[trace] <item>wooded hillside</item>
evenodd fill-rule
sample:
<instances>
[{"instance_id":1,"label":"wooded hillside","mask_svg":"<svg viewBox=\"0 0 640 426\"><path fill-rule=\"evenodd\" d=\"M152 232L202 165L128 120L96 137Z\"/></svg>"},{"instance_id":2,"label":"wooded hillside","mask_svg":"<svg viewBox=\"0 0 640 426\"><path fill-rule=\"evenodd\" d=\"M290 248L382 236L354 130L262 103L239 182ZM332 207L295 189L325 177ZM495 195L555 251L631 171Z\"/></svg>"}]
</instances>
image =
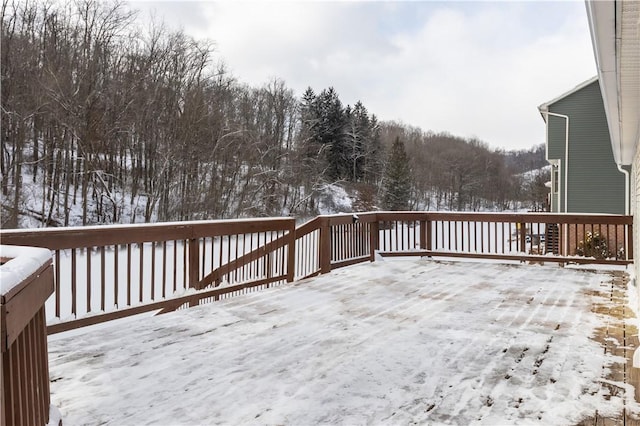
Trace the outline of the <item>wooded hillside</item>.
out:
<instances>
[{"instance_id":1,"label":"wooded hillside","mask_svg":"<svg viewBox=\"0 0 640 426\"><path fill-rule=\"evenodd\" d=\"M135 26L135 14L120 3L86 0L54 5L35 1L2 1L1 55L2 105L0 173L2 227L17 227L21 214L36 217L43 226L285 215L308 216L318 213L320 200L330 184L340 184L353 194L357 209L385 208L385 170L389 165L389 151L396 137L404 146L409 162L409 208L466 210L514 208L517 201L533 206L542 201L535 188L523 187L518 173L538 168L545 162L539 146L527 152L508 153L491 149L486 143L445 134L436 134L396 123L381 122L360 102L345 106L333 87L315 91L310 88L298 99L284 81L275 79L258 88L237 81L220 62L215 64L212 45L157 25L145 31Z\"/></svg>"}]
</instances>

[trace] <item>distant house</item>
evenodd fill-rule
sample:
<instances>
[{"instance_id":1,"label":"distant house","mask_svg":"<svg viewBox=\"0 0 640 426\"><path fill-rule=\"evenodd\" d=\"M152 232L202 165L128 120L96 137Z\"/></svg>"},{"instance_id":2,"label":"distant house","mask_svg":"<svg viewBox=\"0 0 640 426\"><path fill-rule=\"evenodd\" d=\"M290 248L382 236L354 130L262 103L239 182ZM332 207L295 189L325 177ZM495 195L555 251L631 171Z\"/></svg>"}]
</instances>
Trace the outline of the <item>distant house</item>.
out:
<instances>
[{"instance_id":1,"label":"distant house","mask_svg":"<svg viewBox=\"0 0 640 426\"><path fill-rule=\"evenodd\" d=\"M614 158L608 125L597 75L558 97L538 107L546 126L546 149L547 159L552 166L550 198L551 212L625 214L625 183L627 170L622 169L617 166Z\"/></svg>"}]
</instances>

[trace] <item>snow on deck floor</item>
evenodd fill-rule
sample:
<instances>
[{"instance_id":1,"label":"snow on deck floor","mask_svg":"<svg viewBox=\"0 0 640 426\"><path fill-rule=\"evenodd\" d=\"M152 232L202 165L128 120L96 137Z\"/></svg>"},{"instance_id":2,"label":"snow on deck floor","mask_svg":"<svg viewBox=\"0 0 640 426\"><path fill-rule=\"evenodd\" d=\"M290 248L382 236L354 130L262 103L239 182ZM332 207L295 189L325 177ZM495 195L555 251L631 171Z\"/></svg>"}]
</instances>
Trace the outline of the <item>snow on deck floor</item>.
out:
<instances>
[{"instance_id":1,"label":"snow on deck floor","mask_svg":"<svg viewBox=\"0 0 640 426\"><path fill-rule=\"evenodd\" d=\"M513 423L572 424L594 414L617 416L623 411L622 394L611 396L601 381L609 365L621 359L605 354L601 346L590 338L603 319L591 311L595 291L608 285L612 277L602 272L588 272L555 266L444 262L416 259L378 262L340 269L324 276L165 315L107 327L71 337L52 337L49 344L52 402L61 409L65 426L88 424L138 425L143 424L406 424L410 423L495 424Z\"/></svg>"}]
</instances>

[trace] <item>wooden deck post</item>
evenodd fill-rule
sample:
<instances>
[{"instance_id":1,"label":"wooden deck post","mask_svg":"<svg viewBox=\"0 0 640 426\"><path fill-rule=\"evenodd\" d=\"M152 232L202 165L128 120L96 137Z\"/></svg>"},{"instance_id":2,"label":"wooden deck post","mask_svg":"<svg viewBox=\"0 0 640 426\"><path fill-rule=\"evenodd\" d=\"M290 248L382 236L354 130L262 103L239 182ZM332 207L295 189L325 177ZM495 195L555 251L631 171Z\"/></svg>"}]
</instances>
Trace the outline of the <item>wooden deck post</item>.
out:
<instances>
[{"instance_id":1,"label":"wooden deck post","mask_svg":"<svg viewBox=\"0 0 640 426\"><path fill-rule=\"evenodd\" d=\"M520 222L519 224L518 222L519 230L519 245L520 243L519 251L526 253L526 234L527 232L526 227L526 223L524 223Z\"/></svg>"},{"instance_id":2,"label":"wooden deck post","mask_svg":"<svg viewBox=\"0 0 640 426\"><path fill-rule=\"evenodd\" d=\"M379 222L376 220L370 223L369 243L370 253L370 260L371 262L375 261L375 253L379 248Z\"/></svg>"},{"instance_id":3,"label":"wooden deck post","mask_svg":"<svg viewBox=\"0 0 640 426\"><path fill-rule=\"evenodd\" d=\"M432 250L432 233L431 220L426 219L424 220L420 220L420 249L430 251Z\"/></svg>"},{"instance_id":4,"label":"wooden deck post","mask_svg":"<svg viewBox=\"0 0 640 426\"><path fill-rule=\"evenodd\" d=\"M45 303L54 290L52 261L48 260L27 278L4 294L0 294L0 426L21 425L46 425L49 421L50 398Z\"/></svg>"},{"instance_id":5,"label":"wooden deck post","mask_svg":"<svg viewBox=\"0 0 640 426\"><path fill-rule=\"evenodd\" d=\"M188 271L188 285L191 289L197 286L199 279L199 242L197 238L189 239L189 246ZM199 302L195 301L191 301L188 306L197 306Z\"/></svg>"},{"instance_id":6,"label":"wooden deck post","mask_svg":"<svg viewBox=\"0 0 640 426\"><path fill-rule=\"evenodd\" d=\"M195 287L199 280L199 243L198 239L189 239L189 258L188 262L189 274L188 273L189 280L188 287Z\"/></svg>"},{"instance_id":7,"label":"wooden deck post","mask_svg":"<svg viewBox=\"0 0 640 426\"><path fill-rule=\"evenodd\" d=\"M296 220L292 219L291 224L288 230L287 247L288 247L287 256L288 254L287 263L287 282L293 282L295 278L296 260L296 242L295 221Z\"/></svg>"},{"instance_id":8,"label":"wooden deck post","mask_svg":"<svg viewBox=\"0 0 640 426\"><path fill-rule=\"evenodd\" d=\"M426 222L427 224L426 220L421 220L419 221L420 227L420 244L419 246L420 250L425 250L427 247Z\"/></svg>"},{"instance_id":9,"label":"wooden deck post","mask_svg":"<svg viewBox=\"0 0 640 426\"><path fill-rule=\"evenodd\" d=\"M332 244L331 229L328 217L322 217L320 224L320 259L321 273L329 273L331 270L331 246Z\"/></svg>"}]
</instances>

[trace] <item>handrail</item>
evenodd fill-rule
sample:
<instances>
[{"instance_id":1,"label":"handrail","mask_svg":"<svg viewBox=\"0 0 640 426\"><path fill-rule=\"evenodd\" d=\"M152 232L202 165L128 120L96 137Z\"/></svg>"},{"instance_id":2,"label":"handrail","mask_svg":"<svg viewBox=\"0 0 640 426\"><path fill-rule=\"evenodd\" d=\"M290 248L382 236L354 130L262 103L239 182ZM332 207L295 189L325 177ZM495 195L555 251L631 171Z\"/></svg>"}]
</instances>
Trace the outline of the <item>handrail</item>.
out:
<instances>
[{"instance_id":1,"label":"handrail","mask_svg":"<svg viewBox=\"0 0 640 426\"><path fill-rule=\"evenodd\" d=\"M312 219L297 227L296 226L295 232L296 238L300 238L318 229L320 224L320 220L321 216L319 216Z\"/></svg>"},{"instance_id":2,"label":"handrail","mask_svg":"<svg viewBox=\"0 0 640 426\"><path fill-rule=\"evenodd\" d=\"M518 223L531 222L548 223L571 224L594 223L606 223L620 225L631 224L633 220L631 216L604 214L566 213L545 213L533 212L519 213L503 212L499 213L485 212L378 212L378 219L381 221L391 218L400 218L403 220L421 220L419 219L434 221L438 220L461 221L507 222Z\"/></svg>"},{"instance_id":3,"label":"handrail","mask_svg":"<svg viewBox=\"0 0 640 426\"><path fill-rule=\"evenodd\" d=\"M150 224L112 225L95 226L4 230L0 232L4 244L35 247L45 247L51 250L67 249L149 242L222 236L238 233L257 233L289 228L294 219L283 217L278 218L247 219L171 222Z\"/></svg>"}]
</instances>

